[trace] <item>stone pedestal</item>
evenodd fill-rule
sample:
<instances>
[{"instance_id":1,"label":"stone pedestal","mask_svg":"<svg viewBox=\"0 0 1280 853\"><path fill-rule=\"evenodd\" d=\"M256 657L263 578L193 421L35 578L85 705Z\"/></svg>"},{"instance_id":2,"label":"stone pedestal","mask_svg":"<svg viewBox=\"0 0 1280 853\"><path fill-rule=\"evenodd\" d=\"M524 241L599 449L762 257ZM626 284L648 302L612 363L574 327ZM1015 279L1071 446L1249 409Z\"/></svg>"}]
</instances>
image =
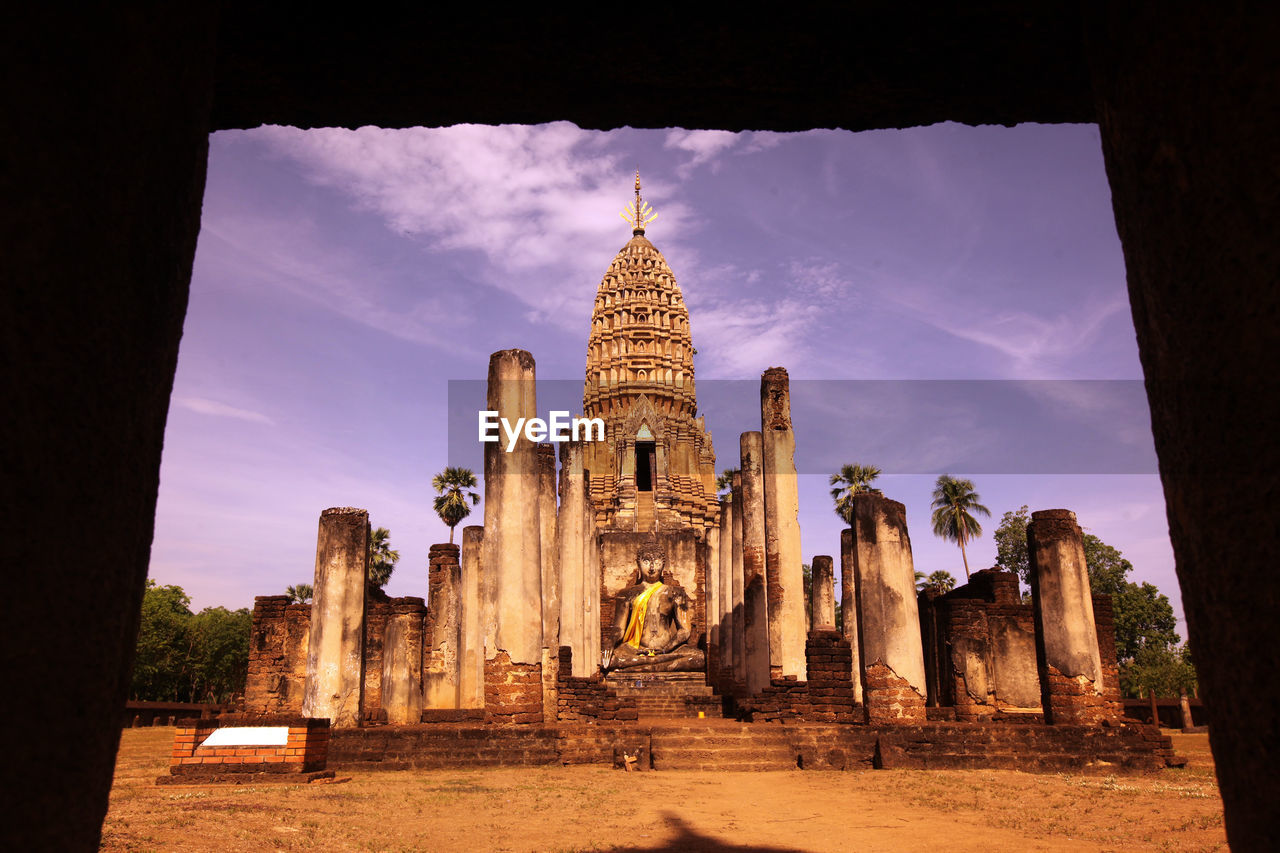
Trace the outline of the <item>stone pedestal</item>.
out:
<instances>
[{"instance_id":1,"label":"stone pedestal","mask_svg":"<svg viewBox=\"0 0 1280 853\"><path fill-rule=\"evenodd\" d=\"M1027 534L1042 699L1046 723L1095 725L1111 716L1106 697L1091 594L1080 528L1073 512L1063 509L1033 511Z\"/></svg>"},{"instance_id":2,"label":"stone pedestal","mask_svg":"<svg viewBox=\"0 0 1280 853\"><path fill-rule=\"evenodd\" d=\"M798 488L795 464L795 439L790 416L789 378L785 368L771 367L762 374L760 390L765 527L765 545L771 670L773 677L795 676L800 680L806 679L806 611L804 598L801 541L798 519Z\"/></svg>"},{"instance_id":3,"label":"stone pedestal","mask_svg":"<svg viewBox=\"0 0 1280 853\"><path fill-rule=\"evenodd\" d=\"M852 555L856 579L856 592L863 700L871 723L923 723L926 718L926 681L911 548L906 523L904 505L875 493L853 495Z\"/></svg>"},{"instance_id":4,"label":"stone pedestal","mask_svg":"<svg viewBox=\"0 0 1280 853\"><path fill-rule=\"evenodd\" d=\"M835 616L833 562L832 557L823 555L813 557L811 568L811 631L835 630Z\"/></svg>"},{"instance_id":5,"label":"stone pedestal","mask_svg":"<svg viewBox=\"0 0 1280 853\"><path fill-rule=\"evenodd\" d=\"M460 673L460 648L462 644L462 624L461 603L462 585L458 546L450 544L431 545L429 553L428 604L426 643L429 656L424 680L424 706L431 709L461 708Z\"/></svg>"},{"instance_id":6,"label":"stone pedestal","mask_svg":"<svg viewBox=\"0 0 1280 853\"><path fill-rule=\"evenodd\" d=\"M427 620L427 609L420 598L396 599L386 623L383 644L383 668L381 682L382 708L390 725L416 724L420 722L424 703L424 627ZM454 681L447 694L454 704L438 707L457 707L456 655Z\"/></svg>"},{"instance_id":7,"label":"stone pedestal","mask_svg":"<svg viewBox=\"0 0 1280 853\"><path fill-rule=\"evenodd\" d=\"M307 672L303 703L303 716L328 719L334 727L358 726L361 720L363 701L363 642L366 578L370 533L367 510L342 507L326 509L320 516L308 647Z\"/></svg>"},{"instance_id":8,"label":"stone pedestal","mask_svg":"<svg viewBox=\"0 0 1280 853\"><path fill-rule=\"evenodd\" d=\"M505 443L485 443L485 532L482 551L481 594L485 601L485 715L497 722L540 722L542 718L542 666L543 656L541 534L539 487L539 464L536 446L522 435L508 453ZM505 350L492 354L489 367L487 407L509 422L537 417L534 357L522 350Z\"/></svg>"},{"instance_id":9,"label":"stone pedestal","mask_svg":"<svg viewBox=\"0 0 1280 853\"><path fill-rule=\"evenodd\" d=\"M745 678L747 689L752 694L758 693L771 683L765 542L765 517L762 437L760 431L742 433L740 440L743 517L743 542L744 614Z\"/></svg>"}]
</instances>

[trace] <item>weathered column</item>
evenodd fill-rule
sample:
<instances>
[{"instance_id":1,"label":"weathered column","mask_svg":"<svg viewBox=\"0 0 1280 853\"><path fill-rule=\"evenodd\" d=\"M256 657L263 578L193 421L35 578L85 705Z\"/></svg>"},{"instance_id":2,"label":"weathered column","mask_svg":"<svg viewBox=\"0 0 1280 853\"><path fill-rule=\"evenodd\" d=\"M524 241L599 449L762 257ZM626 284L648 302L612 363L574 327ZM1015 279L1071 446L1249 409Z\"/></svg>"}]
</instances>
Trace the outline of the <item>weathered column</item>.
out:
<instances>
[{"instance_id":1,"label":"weathered column","mask_svg":"<svg viewBox=\"0 0 1280 853\"><path fill-rule=\"evenodd\" d=\"M463 529L460 574L461 627L459 677L459 700L461 708L476 709L484 707L484 632L482 617L481 584L480 580L484 530L483 526L468 526Z\"/></svg>"},{"instance_id":2,"label":"weathered column","mask_svg":"<svg viewBox=\"0 0 1280 853\"><path fill-rule=\"evenodd\" d=\"M847 528L841 531L841 628L843 636L850 642L854 673L861 673L861 661L857 627L858 623L856 595L856 570L853 554L853 535L851 529ZM862 703L863 699L861 678L859 674L853 680L855 701Z\"/></svg>"},{"instance_id":3,"label":"weathered column","mask_svg":"<svg viewBox=\"0 0 1280 853\"><path fill-rule=\"evenodd\" d=\"M572 676L584 677L590 674L585 631L584 613L583 564L585 557L586 500L583 466L583 445L578 442L565 442L560 445L560 509L557 524L558 555L557 566L560 576L559 644L572 649Z\"/></svg>"},{"instance_id":4,"label":"weathered column","mask_svg":"<svg viewBox=\"0 0 1280 853\"><path fill-rule=\"evenodd\" d=\"M429 654L424 681L424 708L462 708L460 702L460 656L462 624L460 603L462 588L459 547L452 544L431 545L429 552L427 625L426 630L426 646Z\"/></svg>"},{"instance_id":5,"label":"weathered column","mask_svg":"<svg viewBox=\"0 0 1280 853\"><path fill-rule=\"evenodd\" d=\"M390 725L420 724L424 703L424 668L423 664L424 628L427 618L427 609L421 598L403 598L393 600L384 633L383 646L383 665L381 681L382 708ZM456 701L456 678L452 695ZM433 707L457 707L450 705Z\"/></svg>"},{"instance_id":6,"label":"weathered column","mask_svg":"<svg viewBox=\"0 0 1280 853\"><path fill-rule=\"evenodd\" d=\"M735 663L735 648L733 592L733 571L734 537L732 495L720 498L719 506L720 512L719 518L720 544L718 559L720 598L719 667L718 680L727 688L732 682Z\"/></svg>"},{"instance_id":7,"label":"weathered column","mask_svg":"<svg viewBox=\"0 0 1280 853\"><path fill-rule=\"evenodd\" d=\"M1027 528L1028 552L1037 641L1037 656L1040 673L1042 699L1046 723L1094 725L1112 715L1106 701L1090 585L1083 548L1082 533L1073 512L1063 509L1035 511Z\"/></svg>"},{"instance_id":8,"label":"weathered column","mask_svg":"<svg viewBox=\"0 0 1280 853\"><path fill-rule=\"evenodd\" d=\"M324 510L320 515L313 592L312 614L308 642L307 674L302 713L306 717L328 718L333 727L356 726L360 724L363 702L363 642L366 578L370 533L367 510L347 507L337 507Z\"/></svg>"},{"instance_id":9,"label":"weathered column","mask_svg":"<svg viewBox=\"0 0 1280 853\"><path fill-rule=\"evenodd\" d=\"M600 549L593 502L588 494L585 502L584 517L583 598L584 603L583 614L586 651L584 662L587 675L593 675L600 671L602 663L602 640L601 605L602 583Z\"/></svg>"},{"instance_id":10,"label":"weathered column","mask_svg":"<svg viewBox=\"0 0 1280 853\"><path fill-rule=\"evenodd\" d=\"M853 495L852 554L855 568L859 643L862 661L861 680L869 723L923 723L926 718L926 681L912 556L903 505L875 493Z\"/></svg>"},{"instance_id":11,"label":"weathered column","mask_svg":"<svg viewBox=\"0 0 1280 853\"><path fill-rule=\"evenodd\" d=\"M746 661L745 674L748 691L754 695L771 684L769 638L769 621L765 549L765 521L762 437L759 431L742 433L740 441L743 518L744 639Z\"/></svg>"},{"instance_id":12,"label":"weathered column","mask_svg":"<svg viewBox=\"0 0 1280 853\"><path fill-rule=\"evenodd\" d=\"M1188 732L1194 728L1194 721L1190 705L1188 694L1186 688L1180 688L1179 698L1180 706L1182 727L1184 732Z\"/></svg>"},{"instance_id":13,"label":"weathered column","mask_svg":"<svg viewBox=\"0 0 1280 853\"><path fill-rule=\"evenodd\" d=\"M558 563L556 475L556 447L550 443L536 445L538 468L538 488L540 539L540 555L542 578L542 696L544 721L555 721L557 710L557 697L558 649L560 642L560 589Z\"/></svg>"},{"instance_id":14,"label":"weathered column","mask_svg":"<svg viewBox=\"0 0 1280 853\"><path fill-rule=\"evenodd\" d=\"M720 628L719 619L720 609L719 596L719 526L708 528L706 535L707 542L704 581L705 596L704 609L706 624L708 682L713 684L718 674L720 654Z\"/></svg>"},{"instance_id":15,"label":"weathered column","mask_svg":"<svg viewBox=\"0 0 1280 853\"><path fill-rule=\"evenodd\" d=\"M804 598L801 541L798 519L798 484L794 459L795 438L790 415L789 377L785 368L771 367L763 373L760 387L765 529L765 546L771 670L773 677L795 676L801 680L806 679L806 611Z\"/></svg>"},{"instance_id":16,"label":"weathered column","mask_svg":"<svg viewBox=\"0 0 1280 853\"><path fill-rule=\"evenodd\" d=\"M492 608L492 623L485 625L485 716L496 722L533 723L542 722L542 575L538 461L536 447L522 433L509 453L504 442L485 443L485 517L481 579L486 611ZM534 358L524 350L500 350L490 357L487 408L510 423L536 417Z\"/></svg>"},{"instance_id":17,"label":"weathered column","mask_svg":"<svg viewBox=\"0 0 1280 853\"><path fill-rule=\"evenodd\" d=\"M745 594L744 560L743 553L744 538L743 533L743 521L744 517L742 476L740 472L734 474L731 481L732 534L732 592L734 655L733 683L745 691L746 687Z\"/></svg>"},{"instance_id":18,"label":"weathered column","mask_svg":"<svg viewBox=\"0 0 1280 853\"><path fill-rule=\"evenodd\" d=\"M812 559L811 594L811 623L813 631L834 630L835 622L833 560L831 556L819 555Z\"/></svg>"}]
</instances>

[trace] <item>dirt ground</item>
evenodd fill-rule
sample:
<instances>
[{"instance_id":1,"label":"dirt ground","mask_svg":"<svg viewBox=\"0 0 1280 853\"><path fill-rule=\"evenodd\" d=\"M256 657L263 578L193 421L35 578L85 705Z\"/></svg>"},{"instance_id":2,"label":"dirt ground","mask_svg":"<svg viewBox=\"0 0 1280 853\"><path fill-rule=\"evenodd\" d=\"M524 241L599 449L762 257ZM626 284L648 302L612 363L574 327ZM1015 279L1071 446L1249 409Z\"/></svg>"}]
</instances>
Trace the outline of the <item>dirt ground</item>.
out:
<instances>
[{"instance_id":1,"label":"dirt ground","mask_svg":"<svg viewBox=\"0 0 1280 853\"><path fill-rule=\"evenodd\" d=\"M356 772L346 784L242 787L156 787L153 779L166 772L173 728L125 729L101 845L104 850L206 850L230 853L268 849L342 851L520 851L671 850L883 851L1164 850L1190 851L1226 849L1221 806L1206 735L1173 734L1176 749L1191 760L1187 768L1133 776L1030 774L1012 771L908 771L727 773L666 771L630 774L601 767L564 767L446 771Z\"/></svg>"}]
</instances>

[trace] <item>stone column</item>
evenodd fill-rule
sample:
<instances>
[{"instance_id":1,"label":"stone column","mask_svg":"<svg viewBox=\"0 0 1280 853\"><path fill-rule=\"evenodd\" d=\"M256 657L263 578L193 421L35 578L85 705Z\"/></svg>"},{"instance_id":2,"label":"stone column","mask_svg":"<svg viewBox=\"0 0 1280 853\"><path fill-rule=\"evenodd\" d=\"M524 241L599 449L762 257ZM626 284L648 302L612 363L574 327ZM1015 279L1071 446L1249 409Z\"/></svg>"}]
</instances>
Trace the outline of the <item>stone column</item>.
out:
<instances>
[{"instance_id":1,"label":"stone column","mask_svg":"<svg viewBox=\"0 0 1280 853\"><path fill-rule=\"evenodd\" d=\"M732 625L734 644L733 658L734 662L733 683L745 691L746 677L745 606L745 588L743 546L744 542L743 529L743 490L741 473L735 473L731 480L732 544L731 564L732 574L732 598L733 618Z\"/></svg>"},{"instance_id":2,"label":"stone column","mask_svg":"<svg viewBox=\"0 0 1280 853\"><path fill-rule=\"evenodd\" d=\"M1090 584L1085 561L1081 530L1072 511L1062 509L1033 511L1027 534L1042 699L1046 722L1085 725L1095 724L1111 716L1106 704L1102 665L1098 646Z\"/></svg>"},{"instance_id":3,"label":"stone column","mask_svg":"<svg viewBox=\"0 0 1280 853\"><path fill-rule=\"evenodd\" d=\"M811 623L813 631L834 630L835 622L833 559L829 556L819 555L814 557L812 562L811 593Z\"/></svg>"},{"instance_id":4,"label":"stone column","mask_svg":"<svg viewBox=\"0 0 1280 853\"><path fill-rule=\"evenodd\" d=\"M543 720L542 691L542 589L539 469L536 446L521 434L509 453L504 442L485 443L485 517L481 579L487 607L492 606L493 622L487 625L485 655L485 716L496 722L537 723ZM489 367L487 407L509 422L536 417L535 368L534 358L524 350L505 350L492 354Z\"/></svg>"},{"instance_id":5,"label":"stone column","mask_svg":"<svg viewBox=\"0 0 1280 853\"><path fill-rule=\"evenodd\" d=\"M308 644L307 673L302 712L307 717L328 718L333 727L358 726L361 720L363 701L363 640L366 579L370 533L367 510L338 506L323 511L320 517L313 591L313 602Z\"/></svg>"},{"instance_id":6,"label":"stone column","mask_svg":"<svg viewBox=\"0 0 1280 853\"><path fill-rule=\"evenodd\" d=\"M435 709L460 708L460 664L461 626L460 602L462 587L458 545L437 543L429 549L428 604L426 643L429 655L424 682L424 707Z\"/></svg>"},{"instance_id":7,"label":"stone column","mask_svg":"<svg viewBox=\"0 0 1280 853\"><path fill-rule=\"evenodd\" d=\"M424 670L423 663L424 627L428 611L421 598L403 598L393 600L385 628L383 644L383 665L381 682L382 706L390 725L420 724L424 703ZM451 698L456 702L456 678ZM432 707L457 707L454 705Z\"/></svg>"},{"instance_id":8,"label":"stone column","mask_svg":"<svg viewBox=\"0 0 1280 853\"><path fill-rule=\"evenodd\" d=\"M771 684L769 640L769 617L765 549L765 504L762 450L763 440L760 432L753 431L741 434L740 441L743 517L743 548L745 677L748 691L752 694L758 693Z\"/></svg>"},{"instance_id":9,"label":"stone column","mask_svg":"<svg viewBox=\"0 0 1280 853\"><path fill-rule=\"evenodd\" d=\"M760 390L765 526L765 546L771 671L774 677L795 676L800 680L806 679L806 613L804 597L801 542L798 518L798 484L794 459L795 439L790 416L789 378L785 368L771 367L762 374Z\"/></svg>"},{"instance_id":10,"label":"stone column","mask_svg":"<svg viewBox=\"0 0 1280 853\"><path fill-rule=\"evenodd\" d=\"M590 674L588 667L591 657L587 653L584 614L583 564L585 556L586 499L583 465L583 445L578 442L565 442L560 445L560 510L557 522L558 566L560 577L560 612L559 616L560 636L559 644L572 649L572 676L584 677Z\"/></svg>"},{"instance_id":11,"label":"stone column","mask_svg":"<svg viewBox=\"0 0 1280 853\"><path fill-rule=\"evenodd\" d=\"M719 569L719 542L720 532L718 525L708 529L706 533L707 546L704 579L705 598L704 607L706 626L707 655L709 683L714 683L718 675L720 654L720 633L719 616L720 612Z\"/></svg>"},{"instance_id":12,"label":"stone column","mask_svg":"<svg viewBox=\"0 0 1280 853\"><path fill-rule=\"evenodd\" d=\"M733 624L733 572L734 536L732 495L720 498L718 567L720 596L719 607L719 660L720 670L717 676L726 689L732 682L735 663L735 640Z\"/></svg>"},{"instance_id":13,"label":"stone column","mask_svg":"<svg viewBox=\"0 0 1280 853\"><path fill-rule=\"evenodd\" d=\"M586 651L584 663L586 676L593 675L600 671L602 662L602 634L601 611L602 580L600 550L593 502L588 495L585 502L584 517L583 597L584 603L583 614Z\"/></svg>"},{"instance_id":14,"label":"stone column","mask_svg":"<svg viewBox=\"0 0 1280 853\"><path fill-rule=\"evenodd\" d=\"M923 723L926 718L926 683L913 563L903 504L875 493L853 495L852 554L855 568L859 644L862 658L861 679L869 723Z\"/></svg>"},{"instance_id":15,"label":"stone column","mask_svg":"<svg viewBox=\"0 0 1280 853\"><path fill-rule=\"evenodd\" d=\"M461 628L459 678L459 701L462 708L479 709L484 707L484 631L482 617L481 584L480 580L484 530L483 526L468 526L463 529L460 574Z\"/></svg>"},{"instance_id":16,"label":"stone column","mask_svg":"<svg viewBox=\"0 0 1280 853\"><path fill-rule=\"evenodd\" d=\"M857 627L858 623L856 593L856 569L853 554L853 534L851 529L847 528L841 531L841 606L842 635L850 642L854 673L861 673L861 661ZM863 703L861 676L853 678L855 701Z\"/></svg>"},{"instance_id":17,"label":"stone column","mask_svg":"<svg viewBox=\"0 0 1280 853\"><path fill-rule=\"evenodd\" d=\"M544 721L555 721L557 710L557 697L558 649L560 642L560 583L558 565L556 473L556 447L550 443L536 445L538 468L538 490L540 538L540 555L542 579L542 655L543 707Z\"/></svg>"}]
</instances>

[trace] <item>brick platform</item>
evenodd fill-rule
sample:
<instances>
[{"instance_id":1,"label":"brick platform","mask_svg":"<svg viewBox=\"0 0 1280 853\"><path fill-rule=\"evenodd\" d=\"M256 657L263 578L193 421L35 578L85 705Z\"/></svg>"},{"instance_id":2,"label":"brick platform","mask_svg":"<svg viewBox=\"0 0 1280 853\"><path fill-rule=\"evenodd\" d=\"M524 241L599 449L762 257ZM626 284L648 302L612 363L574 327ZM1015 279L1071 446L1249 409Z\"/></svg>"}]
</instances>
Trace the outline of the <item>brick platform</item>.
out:
<instances>
[{"instance_id":1,"label":"brick platform","mask_svg":"<svg viewBox=\"0 0 1280 853\"><path fill-rule=\"evenodd\" d=\"M296 717L227 717L218 719L186 719L179 721L174 740L168 777L162 777L157 781L163 784L170 778L175 783L237 780L241 776L315 774L325 770L330 732L328 720ZM278 745L244 745L206 746L204 741L218 729L232 727L261 728L288 728L286 743Z\"/></svg>"},{"instance_id":2,"label":"brick platform","mask_svg":"<svg viewBox=\"0 0 1280 853\"><path fill-rule=\"evenodd\" d=\"M812 724L744 724L725 720L707 719L644 725L484 726L450 724L334 730L329 746L329 764L339 770L409 769L576 764L614 765L619 749L630 754L648 754L655 770L703 770L1014 769L1032 772L1147 772L1186 763L1173 754L1171 740L1149 726L1132 724L1100 727L953 723L866 725Z\"/></svg>"},{"instance_id":3,"label":"brick platform","mask_svg":"<svg viewBox=\"0 0 1280 853\"><path fill-rule=\"evenodd\" d=\"M638 673L631 676L617 673L605 678L604 683L619 699L633 701L639 718L697 718L700 711L707 717L722 717L722 703L701 673Z\"/></svg>"}]
</instances>

